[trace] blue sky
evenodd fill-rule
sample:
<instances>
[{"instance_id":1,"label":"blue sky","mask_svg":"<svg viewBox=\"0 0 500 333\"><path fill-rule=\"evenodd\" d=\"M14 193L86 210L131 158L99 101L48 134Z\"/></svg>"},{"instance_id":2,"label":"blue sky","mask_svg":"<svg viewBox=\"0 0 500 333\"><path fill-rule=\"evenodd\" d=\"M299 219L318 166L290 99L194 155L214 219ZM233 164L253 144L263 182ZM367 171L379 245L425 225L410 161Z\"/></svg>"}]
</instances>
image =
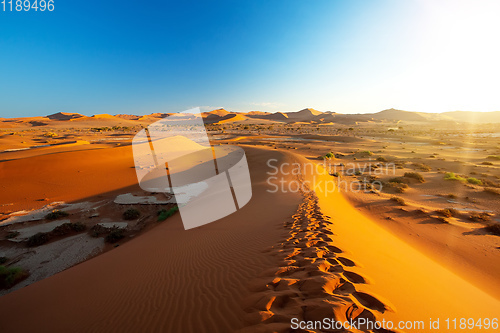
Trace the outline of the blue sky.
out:
<instances>
[{"instance_id":1,"label":"blue sky","mask_svg":"<svg viewBox=\"0 0 500 333\"><path fill-rule=\"evenodd\" d=\"M56 0L54 12L0 12L0 117L45 115L61 111L87 114L110 113L140 114L181 111L196 106L206 109L221 107L231 110L295 111L307 107L344 113L376 112L389 107L428 112L457 110L500 111L498 95L499 62L500 54L497 44L499 2L446 0L312 1L134 1Z\"/></svg>"}]
</instances>

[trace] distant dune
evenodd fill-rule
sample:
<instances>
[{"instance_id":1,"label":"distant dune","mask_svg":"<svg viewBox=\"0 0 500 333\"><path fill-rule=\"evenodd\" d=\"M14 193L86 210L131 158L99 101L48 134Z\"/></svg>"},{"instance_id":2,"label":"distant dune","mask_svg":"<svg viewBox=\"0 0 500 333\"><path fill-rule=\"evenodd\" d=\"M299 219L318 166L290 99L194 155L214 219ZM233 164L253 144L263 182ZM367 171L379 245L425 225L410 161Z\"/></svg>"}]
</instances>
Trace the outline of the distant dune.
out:
<instances>
[{"instance_id":1,"label":"distant dune","mask_svg":"<svg viewBox=\"0 0 500 333\"><path fill-rule=\"evenodd\" d=\"M239 123L253 124L264 123L317 124L340 124L349 126L368 122L381 123L385 122L400 123L427 124L448 122L452 124L469 123L500 123L500 111L486 112L462 111L455 111L440 113L430 113L399 110L392 108L373 113L361 114L345 114L329 111L324 112L309 108L293 112L277 112L273 113L260 111L240 112L229 111L222 108L211 111L200 113L206 124ZM70 121L80 123L100 121L102 126L115 125L122 121L131 125L135 123L144 124L151 123L163 118L173 115L173 113L154 113L144 116L123 114L112 115L108 114L97 114L90 117L77 113L58 112L44 117L8 118L0 118L0 128L13 128L27 126L40 126L49 125L54 121L54 125L63 121Z\"/></svg>"},{"instance_id":2,"label":"distant dune","mask_svg":"<svg viewBox=\"0 0 500 333\"><path fill-rule=\"evenodd\" d=\"M73 113L60 112L46 116L51 120L54 120L65 121L79 118L86 117L78 113Z\"/></svg>"}]
</instances>

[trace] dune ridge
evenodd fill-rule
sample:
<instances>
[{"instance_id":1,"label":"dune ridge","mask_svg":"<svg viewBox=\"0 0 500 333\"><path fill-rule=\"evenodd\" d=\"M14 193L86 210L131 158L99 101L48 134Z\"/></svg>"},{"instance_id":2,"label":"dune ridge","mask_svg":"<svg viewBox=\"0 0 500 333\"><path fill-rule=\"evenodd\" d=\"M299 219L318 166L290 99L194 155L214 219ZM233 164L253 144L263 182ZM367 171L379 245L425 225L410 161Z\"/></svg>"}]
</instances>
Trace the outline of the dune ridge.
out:
<instances>
[{"instance_id":1,"label":"dune ridge","mask_svg":"<svg viewBox=\"0 0 500 333\"><path fill-rule=\"evenodd\" d=\"M286 239L278 245L273 247L270 252L280 258L280 267L267 271L268 276L259 278L263 283L267 277L267 284L260 289L255 288L255 292L248 300L246 321L250 325L240 331L241 333L252 332L288 332L293 318L303 321L322 321L327 318L342 322L350 321L363 331L367 326L358 325L358 319L363 318L373 321L377 320L376 313L383 313L387 311L394 311L391 306L371 295L357 290L355 285L367 283L367 279L351 269L357 265L350 259L332 241L332 233L329 228L333 223L330 217L323 214L316 195L313 191L302 192L304 199L291 219L284 223L284 228L289 231ZM385 332L395 332L390 329Z\"/></svg>"}]
</instances>

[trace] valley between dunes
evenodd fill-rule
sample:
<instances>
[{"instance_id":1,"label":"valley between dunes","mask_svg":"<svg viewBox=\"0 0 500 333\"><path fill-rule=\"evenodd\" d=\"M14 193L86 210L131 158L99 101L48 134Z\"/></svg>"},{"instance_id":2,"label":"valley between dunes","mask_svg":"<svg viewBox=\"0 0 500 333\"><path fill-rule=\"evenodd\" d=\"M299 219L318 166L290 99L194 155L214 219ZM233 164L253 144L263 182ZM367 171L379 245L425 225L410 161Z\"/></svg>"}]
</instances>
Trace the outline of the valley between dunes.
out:
<instances>
[{"instance_id":1,"label":"valley between dunes","mask_svg":"<svg viewBox=\"0 0 500 333\"><path fill-rule=\"evenodd\" d=\"M353 206L340 192L270 193L266 162L273 157L280 163L311 163L302 156L281 150L245 147L252 179L253 199L239 211L218 221L186 232L178 214L131 240L98 256L41 281L0 297L0 332L191 332L290 332L290 319L319 320L328 316L346 320L363 318L399 321L424 321L425 327L417 332L431 332L427 321L439 318L443 326L445 318L496 318L500 301L420 252L376 223ZM10 197L30 196L31 202L44 195L52 199L75 201L118 193L123 186L135 187L130 146L69 152L33 157L32 165L21 159L3 162L3 170L11 169L13 185L18 177L33 177L33 181L24 181L25 187L13 192ZM34 167L47 175L42 185L21 165ZM289 174L284 181L322 180L307 174L297 178ZM63 161L80 161L63 167ZM99 156L97 164L88 162ZM413 331L393 329L387 332Z\"/></svg>"}]
</instances>

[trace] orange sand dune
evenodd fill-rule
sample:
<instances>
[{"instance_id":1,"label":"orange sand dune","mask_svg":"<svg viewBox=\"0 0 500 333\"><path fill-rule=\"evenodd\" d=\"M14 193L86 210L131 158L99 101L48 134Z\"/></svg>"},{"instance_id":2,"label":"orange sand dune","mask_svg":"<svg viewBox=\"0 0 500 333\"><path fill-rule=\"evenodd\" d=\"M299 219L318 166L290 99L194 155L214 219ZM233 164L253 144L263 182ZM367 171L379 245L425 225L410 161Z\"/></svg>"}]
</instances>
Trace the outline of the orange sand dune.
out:
<instances>
[{"instance_id":1,"label":"orange sand dune","mask_svg":"<svg viewBox=\"0 0 500 333\"><path fill-rule=\"evenodd\" d=\"M305 175L317 192L317 199L312 196L301 203L299 195L291 193L269 193L265 189L273 189L266 183L268 158L277 158L279 163L290 162L310 163L305 158L272 149L246 148L253 182L253 199L238 212L216 222L185 232L178 215L119 247L61 273L0 298L0 331L99 332L119 331L172 332L231 332L248 324L255 325L244 328L244 332L289 331L291 318L319 318L329 315L344 317L371 316L397 321L425 321L440 318L442 326L445 318L493 318L498 315L499 301L410 246L359 212L338 192L326 194L320 190L319 181L335 179L331 176ZM35 165L51 178L48 168L54 155L62 166L71 156L76 161L66 170L61 166L56 169L68 184L75 185L83 181L68 176L80 162L82 174L107 168L95 181L87 174L86 182L103 184L100 193L116 189L115 179L106 180L114 170L124 186L133 181L132 175L122 170L131 160L131 148L125 147L94 152L90 151L38 156ZM87 159L98 153L103 154L99 168ZM81 184L87 197L93 194L97 187ZM40 193L43 187L25 188L26 196ZM74 186L72 191L68 190L64 195L78 197ZM437 332L426 327L417 332ZM283 179L288 182L294 179L289 173ZM29 170L20 170L16 177ZM14 166L10 166L9 172L15 172Z\"/></svg>"},{"instance_id":2,"label":"orange sand dune","mask_svg":"<svg viewBox=\"0 0 500 333\"><path fill-rule=\"evenodd\" d=\"M39 208L49 201L73 201L98 195L106 192L123 188L137 183L132 154L130 146L110 149L98 149L56 153L0 162L0 203L14 204L1 209L18 210ZM17 153L19 154L30 154L30 151ZM49 199L44 202L38 200Z\"/></svg>"},{"instance_id":3,"label":"orange sand dune","mask_svg":"<svg viewBox=\"0 0 500 333\"><path fill-rule=\"evenodd\" d=\"M230 332L241 327L244 314L239 302L249 293L245 285L264 270L273 266L275 260L262 251L278 242L284 232L281 227L284 220L294 212L300 200L299 195L291 194L277 196L267 192L266 175L262 167L271 156L290 163L290 155L247 148L253 186L253 199L237 213L213 223L185 232L178 214L157 227L113 250L58 274L0 298L0 331L91 332ZM126 161L131 157L131 152L118 149ZM112 156L107 160L110 168L119 153L114 154L108 151ZM89 164L80 154L79 162L90 170ZM124 183L128 183L127 175L123 173Z\"/></svg>"}]
</instances>

